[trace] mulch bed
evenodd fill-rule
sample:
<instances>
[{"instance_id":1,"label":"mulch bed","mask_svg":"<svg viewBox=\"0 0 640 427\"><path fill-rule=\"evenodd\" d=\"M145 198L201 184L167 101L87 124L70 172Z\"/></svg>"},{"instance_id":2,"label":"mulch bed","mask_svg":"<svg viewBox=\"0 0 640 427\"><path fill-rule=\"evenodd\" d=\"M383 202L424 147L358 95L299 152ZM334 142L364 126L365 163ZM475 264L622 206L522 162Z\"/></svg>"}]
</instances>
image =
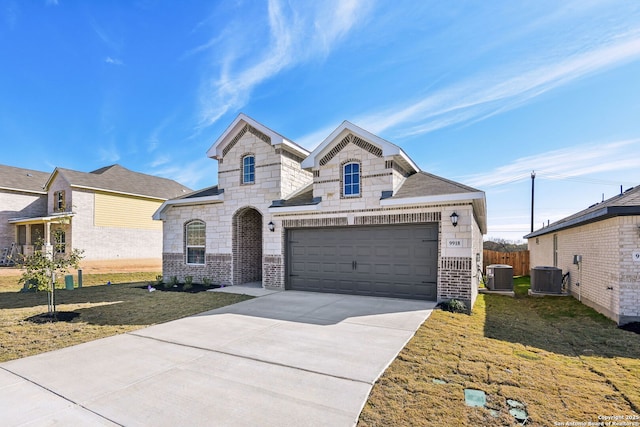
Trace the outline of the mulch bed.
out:
<instances>
[{"instance_id":1,"label":"mulch bed","mask_svg":"<svg viewBox=\"0 0 640 427\"><path fill-rule=\"evenodd\" d=\"M640 334L640 322L632 322L627 324L626 324L619 327L621 329L639 334Z\"/></svg>"},{"instance_id":2,"label":"mulch bed","mask_svg":"<svg viewBox=\"0 0 640 427\"><path fill-rule=\"evenodd\" d=\"M32 316L24 320L31 322L39 324L55 322L69 322L76 318L76 317L80 316L80 313L74 312L58 311L54 313L44 313Z\"/></svg>"},{"instance_id":3,"label":"mulch bed","mask_svg":"<svg viewBox=\"0 0 640 427\"><path fill-rule=\"evenodd\" d=\"M162 285L155 285L151 287L156 291L167 292L176 292L197 293L221 287L221 285L211 285L207 286L200 284L192 284L189 289L184 289L184 284L178 284L173 286L169 285L164 286ZM139 288L149 290L149 285L137 287Z\"/></svg>"}]
</instances>

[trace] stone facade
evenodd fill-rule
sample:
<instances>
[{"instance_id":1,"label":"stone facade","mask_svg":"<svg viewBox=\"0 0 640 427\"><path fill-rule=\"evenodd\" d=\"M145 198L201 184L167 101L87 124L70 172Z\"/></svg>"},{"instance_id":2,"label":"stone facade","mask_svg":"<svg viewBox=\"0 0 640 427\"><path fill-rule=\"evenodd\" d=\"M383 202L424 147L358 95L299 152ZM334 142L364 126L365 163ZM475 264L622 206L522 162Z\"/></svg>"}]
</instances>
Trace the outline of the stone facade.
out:
<instances>
[{"instance_id":1,"label":"stone facade","mask_svg":"<svg viewBox=\"0 0 640 427\"><path fill-rule=\"evenodd\" d=\"M477 295L478 265L482 265L482 233L474 202L461 196L449 201L446 197L433 201L424 198L412 199L410 203L399 201L385 205L384 201L400 189L410 175L416 173L415 167L396 146L359 133L357 128L346 125L346 130L311 153L283 141L281 136L241 114L208 152L218 163L218 194L214 197L196 197L173 201L160 208L154 217L163 221L165 257L163 275L180 277L210 274L209 253L226 259L220 280L231 280L234 285L260 279L264 287L283 290L287 288L287 230L305 227L353 227L371 225L438 223L438 300L461 299L472 305ZM207 260L204 266L187 266L184 250L184 223L198 218L206 223L206 246ZM349 163L357 163L360 169L361 187L357 195L344 195L343 166ZM242 158L249 154L255 157L255 181L249 184L242 183ZM273 203L300 195L311 190L304 202L290 205ZM455 211L460 219L456 228L451 224L450 215ZM315 158L313 167L302 167L311 155ZM480 204L484 207L483 195Z\"/></svg>"},{"instance_id":2,"label":"stone facade","mask_svg":"<svg viewBox=\"0 0 640 427\"><path fill-rule=\"evenodd\" d=\"M529 243L531 266L554 266L562 269L563 274L569 272L569 292L577 299L619 323L627 323L633 321L640 321L640 263L633 260L633 252L640 250L640 216L619 216L530 238ZM581 265L574 264L574 255L582 255Z\"/></svg>"}]
</instances>

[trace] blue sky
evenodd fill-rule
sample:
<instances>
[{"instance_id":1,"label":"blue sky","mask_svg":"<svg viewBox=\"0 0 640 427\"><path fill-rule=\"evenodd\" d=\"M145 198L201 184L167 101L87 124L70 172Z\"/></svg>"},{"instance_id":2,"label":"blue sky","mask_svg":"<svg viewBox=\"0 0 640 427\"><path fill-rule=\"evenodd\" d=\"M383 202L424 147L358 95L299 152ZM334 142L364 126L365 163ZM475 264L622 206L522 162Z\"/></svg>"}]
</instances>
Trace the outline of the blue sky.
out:
<instances>
[{"instance_id":1,"label":"blue sky","mask_svg":"<svg viewBox=\"0 0 640 427\"><path fill-rule=\"evenodd\" d=\"M44 171L59 167L90 171L116 162L132 170L172 178L194 189L216 184L217 162L206 157L206 151L240 111L311 150L346 119L402 147L423 170L479 188L487 193L489 238L521 239L530 229L531 170L536 170L535 228L578 211L640 183L640 2L635 0L433 1L324 0L320 1L140 1L0 0L0 163Z\"/></svg>"}]
</instances>

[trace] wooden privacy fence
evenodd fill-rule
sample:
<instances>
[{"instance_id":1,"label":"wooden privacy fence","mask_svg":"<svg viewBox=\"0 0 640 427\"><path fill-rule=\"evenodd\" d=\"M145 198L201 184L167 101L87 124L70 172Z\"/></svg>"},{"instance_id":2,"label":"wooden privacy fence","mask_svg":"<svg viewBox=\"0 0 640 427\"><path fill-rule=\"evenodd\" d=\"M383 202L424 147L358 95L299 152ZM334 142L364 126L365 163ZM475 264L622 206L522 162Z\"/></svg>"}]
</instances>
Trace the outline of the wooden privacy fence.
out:
<instances>
[{"instance_id":1,"label":"wooden privacy fence","mask_svg":"<svg viewBox=\"0 0 640 427\"><path fill-rule=\"evenodd\" d=\"M486 266L493 264L504 264L512 266L514 276L530 275L529 251L507 252L501 252L489 250L483 250L483 273L486 274Z\"/></svg>"}]
</instances>

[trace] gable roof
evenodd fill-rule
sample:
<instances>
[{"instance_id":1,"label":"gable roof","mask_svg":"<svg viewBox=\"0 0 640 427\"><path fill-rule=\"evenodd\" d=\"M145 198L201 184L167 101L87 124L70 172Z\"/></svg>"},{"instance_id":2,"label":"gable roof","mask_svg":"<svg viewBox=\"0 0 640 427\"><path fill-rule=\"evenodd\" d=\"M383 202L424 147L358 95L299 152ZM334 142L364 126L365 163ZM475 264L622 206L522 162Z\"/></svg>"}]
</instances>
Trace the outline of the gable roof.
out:
<instances>
[{"instance_id":1,"label":"gable roof","mask_svg":"<svg viewBox=\"0 0 640 427\"><path fill-rule=\"evenodd\" d=\"M26 192L41 194L46 194L44 186L50 173L4 165L0 165L0 189L6 190Z\"/></svg>"},{"instance_id":2,"label":"gable roof","mask_svg":"<svg viewBox=\"0 0 640 427\"><path fill-rule=\"evenodd\" d=\"M346 120L317 146L302 163L301 166L306 169L313 168L317 168L321 165L323 157L330 155L335 146L345 142L347 138L351 135L359 138L362 142L352 138L349 142L359 143L366 149L373 151L371 146L377 148L376 153L383 157L394 156L400 163L400 165L411 173L420 172L419 168L406 154L400 147L373 134L365 130Z\"/></svg>"},{"instance_id":3,"label":"gable roof","mask_svg":"<svg viewBox=\"0 0 640 427\"><path fill-rule=\"evenodd\" d=\"M166 217L166 211L173 206L189 206L212 203L220 203L224 201L224 189L219 189L217 185L209 187L199 190L197 190L182 196L168 200L165 200L152 216L153 220L164 220Z\"/></svg>"},{"instance_id":4,"label":"gable roof","mask_svg":"<svg viewBox=\"0 0 640 427\"><path fill-rule=\"evenodd\" d=\"M482 191L457 182L453 181L425 172L420 172L406 178L405 182L391 198L402 198L428 196L457 194L466 193L477 193Z\"/></svg>"},{"instance_id":5,"label":"gable roof","mask_svg":"<svg viewBox=\"0 0 640 427\"><path fill-rule=\"evenodd\" d=\"M226 147L230 144L234 144L238 134L246 132L248 130L253 133L256 133L272 146L279 145L299 157L303 158L309 155L309 151L278 133L260 123L243 113L240 113L208 150L206 156L216 159L220 159L224 157Z\"/></svg>"},{"instance_id":6,"label":"gable roof","mask_svg":"<svg viewBox=\"0 0 640 427\"><path fill-rule=\"evenodd\" d=\"M379 202L383 206L389 206L406 204L429 203L444 203L470 201L473 207L473 211L482 234L486 234L487 230L487 221L486 196L484 192L469 186L425 172L419 172L406 178L402 185L391 197L384 198Z\"/></svg>"},{"instance_id":7,"label":"gable roof","mask_svg":"<svg viewBox=\"0 0 640 427\"><path fill-rule=\"evenodd\" d=\"M132 171L116 164L101 168L91 172L83 172L61 168L56 168L47 181L45 187L48 188L58 174L65 179L71 187L93 190L98 190L129 195L153 198L164 200L181 196L192 190L172 180Z\"/></svg>"},{"instance_id":8,"label":"gable roof","mask_svg":"<svg viewBox=\"0 0 640 427\"><path fill-rule=\"evenodd\" d=\"M640 215L640 185L627 189L625 192L610 198L602 202L592 205L585 209L524 236L526 239L594 222L599 221L617 216Z\"/></svg>"}]
</instances>

